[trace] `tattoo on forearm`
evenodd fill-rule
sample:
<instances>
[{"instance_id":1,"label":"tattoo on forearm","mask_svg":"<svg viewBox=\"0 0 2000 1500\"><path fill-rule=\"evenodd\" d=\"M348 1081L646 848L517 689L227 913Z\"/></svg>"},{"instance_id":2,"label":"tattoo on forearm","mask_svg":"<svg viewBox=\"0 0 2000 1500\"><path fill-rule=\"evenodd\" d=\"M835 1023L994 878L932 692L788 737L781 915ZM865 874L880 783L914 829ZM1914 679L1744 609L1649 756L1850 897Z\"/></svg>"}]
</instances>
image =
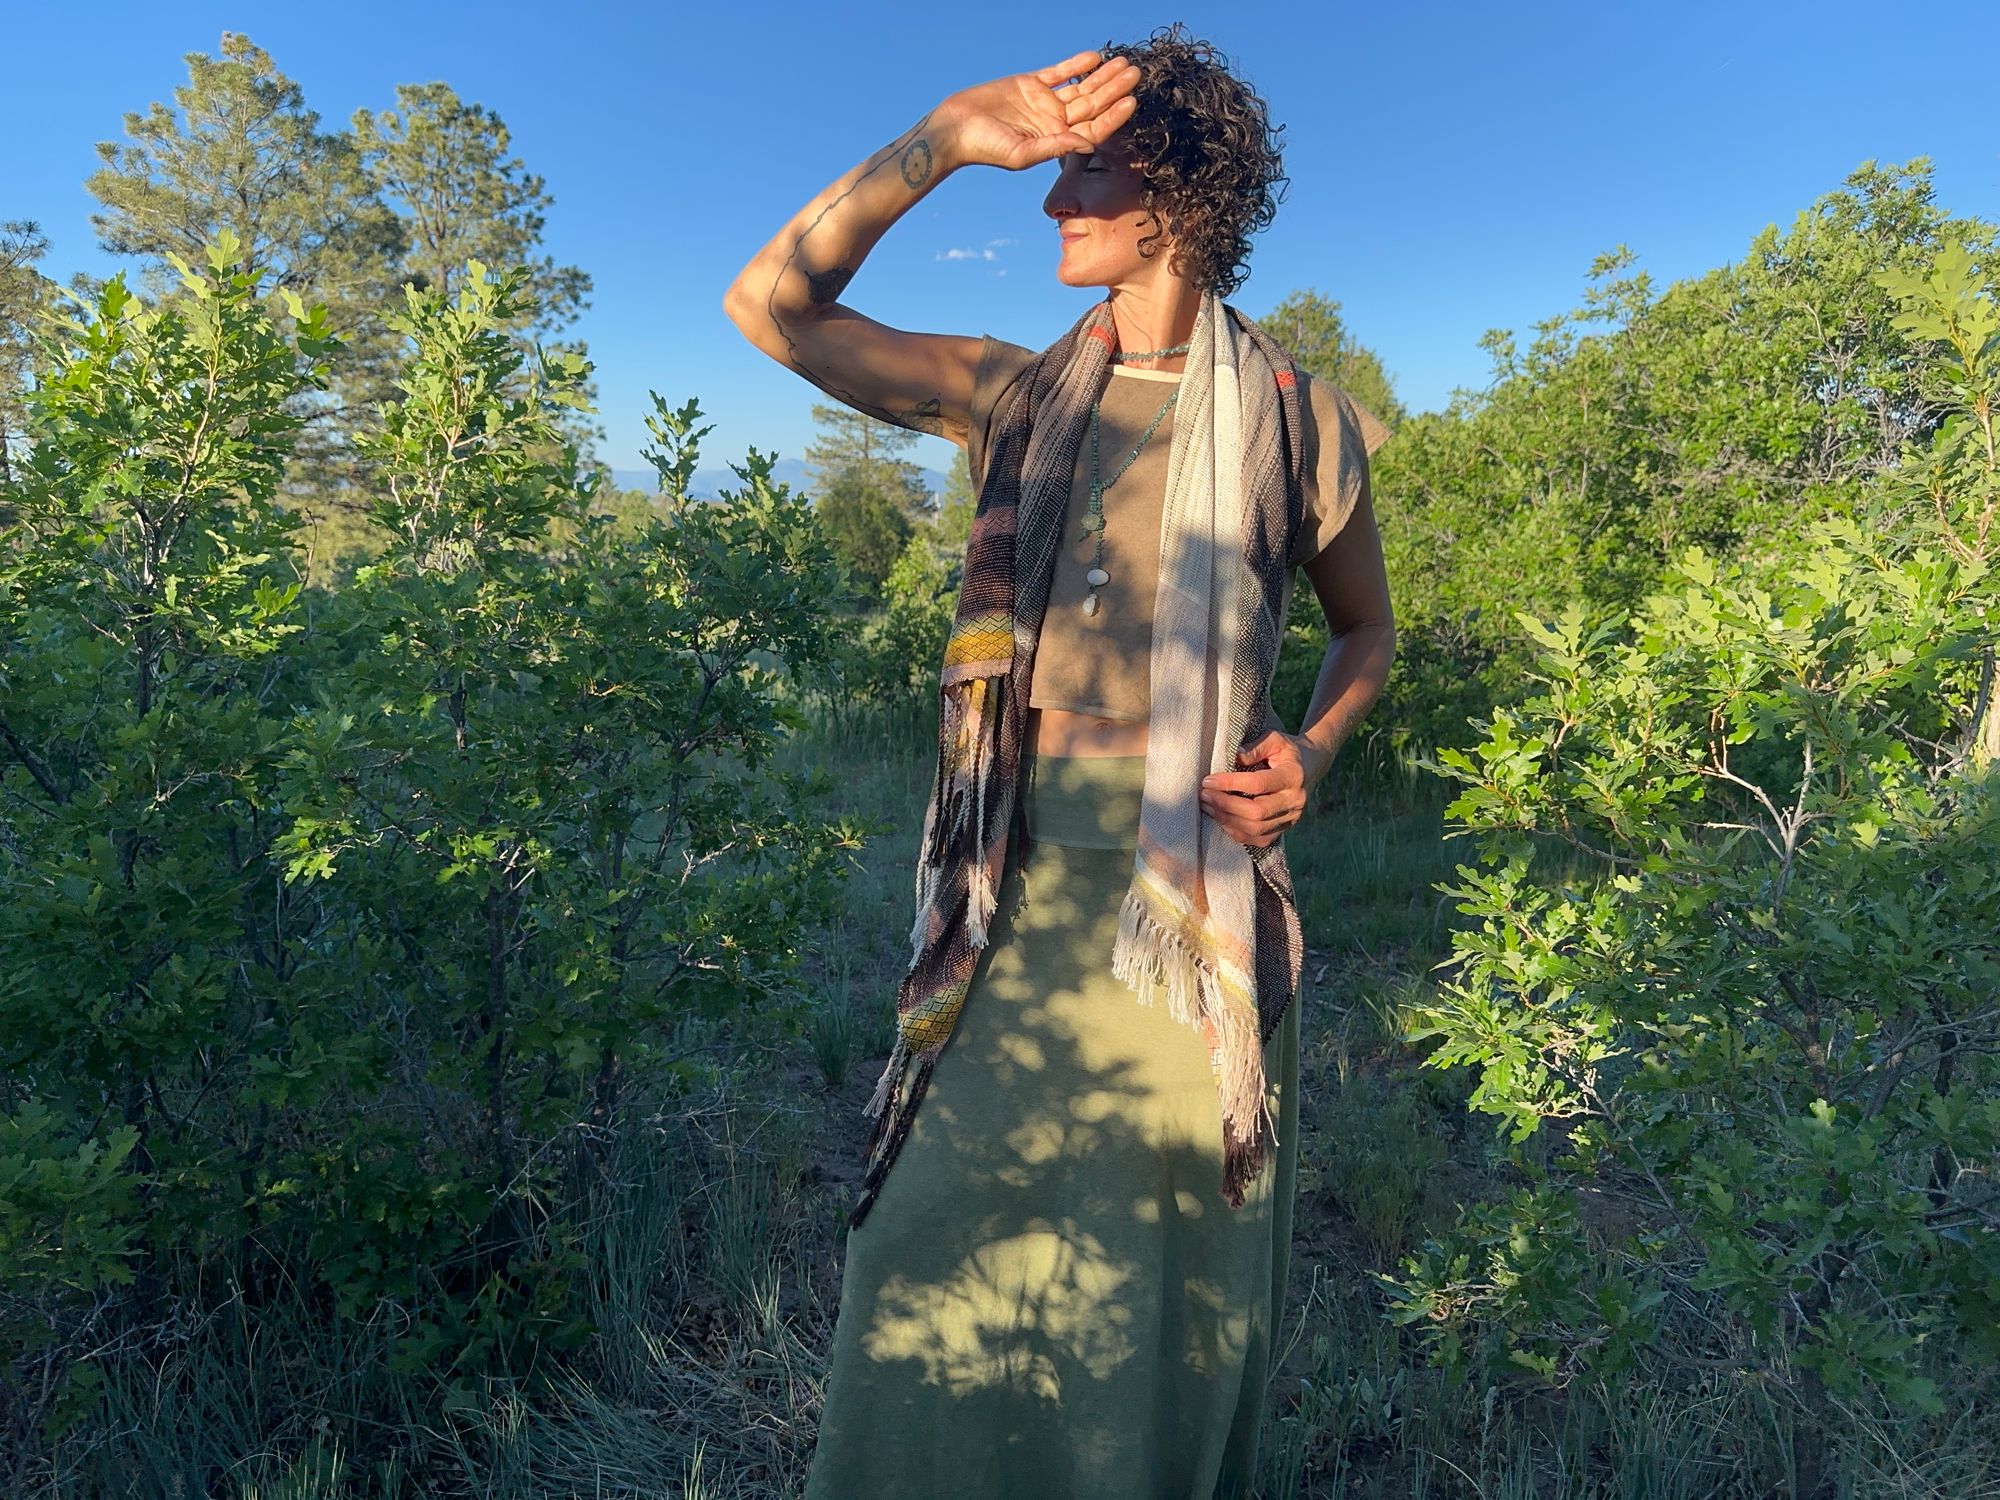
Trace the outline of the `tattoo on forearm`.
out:
<instances>
[{"instance_id":1,"label":"tattoo on forearm","mask_svg":"<svg viewBox=\"0 0 2000 1500\"><path fill-rule=\"evenodd\" d=\"M886 147L850 186L829 202L797 236L783 266L771 282L766 299L766 311L775 330L784 341L792 368L829 394L866 413L891 422L902 422L900 415L860 399L855 394L829 383L799 362L797 344L780 317L774 301L786 274L797 265L808 238L850 195L891 161L899 162L904 182L913 189L928 181L934 168L931 148L922 136L931 115L927 111L902 138ZM852 268L840 267L817 273L800 269L806 278L809 302L821 306L835 301L854 273Z\"/></svg>"},{"instance_id":2,"label":"tattoo on forearm","mask_svg":"<svg viewBox=\"0 0 2000 1500\"><path fill-rule=\"evenodd\" d=\"M851 267L837 266L825 271L806 273L809 301L815 305L826 305L836 302L855 274Z\"/></svg>"},{"instance_id":3,"label":"tattoo on forearm","mask_svg":"<svg viewBox=\"0 0 2000 1500\"><path fill-rule=\"evenodd\" d=\"M944 423L941 411L941 396L932 396L895 418L899 425L921 432L936 436L943 436Z\"/></svg>"}]
</instances>

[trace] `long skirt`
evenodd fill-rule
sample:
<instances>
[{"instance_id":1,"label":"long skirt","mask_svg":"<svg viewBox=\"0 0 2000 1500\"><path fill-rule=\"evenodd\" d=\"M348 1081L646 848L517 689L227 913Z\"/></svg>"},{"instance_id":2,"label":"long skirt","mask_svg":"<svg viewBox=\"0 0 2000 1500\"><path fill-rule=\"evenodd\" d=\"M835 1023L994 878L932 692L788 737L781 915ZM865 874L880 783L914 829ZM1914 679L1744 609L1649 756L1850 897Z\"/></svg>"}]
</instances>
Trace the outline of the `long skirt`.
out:
<instances>
[{"instance_id":1,"label":"long skirt","mask_svg":"<svg viewBox=\"0 0 2000 1500\"><path fill-rule=\"evenodd\" d=\"M1284 1308L1297 1164L1298 1003L1266 1045L1264 1066L1280 1146L1238 1210L1221 1199L1221 1121L1217 1087L1203 1036L1113 977L1109 960L1132 867L1145 757L1029 758L1026 868L1009 858L990 942L902 1149L866 1219L847 1236L844 1279L808 1500L974 1500L1032 1496L1032 1500L1204 1500L1251 1495L1274 1336Z\"/></svg>"}]
</instances>

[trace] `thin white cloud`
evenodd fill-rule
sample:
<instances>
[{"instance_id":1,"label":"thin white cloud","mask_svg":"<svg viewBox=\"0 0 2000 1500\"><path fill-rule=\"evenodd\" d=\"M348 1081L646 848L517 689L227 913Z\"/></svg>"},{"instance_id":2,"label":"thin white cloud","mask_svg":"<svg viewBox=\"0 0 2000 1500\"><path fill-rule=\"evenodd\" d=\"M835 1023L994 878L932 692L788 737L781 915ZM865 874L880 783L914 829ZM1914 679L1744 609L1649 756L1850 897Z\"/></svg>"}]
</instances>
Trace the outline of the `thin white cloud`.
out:
<instances>
[{"instance_id":1,"label":"thin white cloud","mask_svg":"<svg viewBox=\"0 0 2000 1500\"><path fill-rule=\"evenodd\" d=\"M996 250L989 246L981 249L953 247L938 251L934 259L941 261L991 261L996 259Z\"/></svg>"}]
</instances>

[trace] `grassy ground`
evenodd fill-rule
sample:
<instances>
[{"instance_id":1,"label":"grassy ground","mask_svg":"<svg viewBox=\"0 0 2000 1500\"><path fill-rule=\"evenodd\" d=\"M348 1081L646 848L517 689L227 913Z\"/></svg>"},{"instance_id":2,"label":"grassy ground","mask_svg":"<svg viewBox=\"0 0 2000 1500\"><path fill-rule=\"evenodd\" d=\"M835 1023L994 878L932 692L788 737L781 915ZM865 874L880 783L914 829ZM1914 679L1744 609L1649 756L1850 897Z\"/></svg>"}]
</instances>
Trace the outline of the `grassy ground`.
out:
<instances>
[{"instance_id":1,"label":"grassy ground","mask_svg":"<svg viewBox=\"0 0 2000 1500\"><path fill-rule=\"evenodd\" d=\"M930 774L928 731L917 717L829 726L792 747L794 759L833 771L841 810L873 820L879 832L858 855L839 919L810 940L811 1002L726 1032L690 1019L671 1040L676 1056L707 1063L707 1086L660 1101L606 1144L600 1176L579 1184L569 1214L593 1274L579 1309L600 1330L583 1362L555 1393L441 1383L392 1369L382 1325L355 1326L333 1347L304 1290L294 1319L269 1303L253 1322L226 1296L176 1330L171 1359L107 1360L102 1414L59 1453L55 1471L17 1472L17 1492L47 1495L238 1496L259 1500L446 1494L509 1500L564 1496L761 1500L800 1494L811 1451L839 1291L842 1235L867 1125L860 1110L891 1043L890 998L906 952L915 837ZM1401 1019L1448 950L1453 910L1434 888L1463 854L1443 838L1440 788L1357 747L1288 843L1308 939L1299 1198L1287 1319L1266 1413L1263 1496L1643 1499L1790 1494L1784 1401L1716 1379L1549 1392L1448 1379L1426 1364L1410 1333L1385 1321L1375 1276L1522 1168L1464 1108L1466 1080L1421 1067ZM1987 1444L1991 1418L1967 1410L1918 1441L1856 1415L1837 1462L1841 1496L2000 1496Z\"/></svg>"}]
</instances>

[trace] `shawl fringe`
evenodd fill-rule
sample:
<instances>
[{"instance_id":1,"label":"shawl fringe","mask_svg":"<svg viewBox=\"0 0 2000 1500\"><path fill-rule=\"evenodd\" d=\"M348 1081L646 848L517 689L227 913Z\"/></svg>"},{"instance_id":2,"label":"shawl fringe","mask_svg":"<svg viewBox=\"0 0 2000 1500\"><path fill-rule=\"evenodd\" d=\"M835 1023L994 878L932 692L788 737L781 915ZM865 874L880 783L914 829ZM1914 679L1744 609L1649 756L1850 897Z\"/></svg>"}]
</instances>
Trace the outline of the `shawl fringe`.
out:
<instances>
[{"instance_id":1,"label":"shawl fringe","mask_svg":"<svg viewBox=\"0 0 2000 1500\"><path fill-rule=\"evenodd\" d=\"M1279 1143L1275 1119L1270 1110L1262 1058L1263 1039L1255 1004L1231 1004L1217 973L1175 930L1158 920L1135 887L1123 900L1112 960L1113 975L1133 988L1140 1004L1153 1005L1164 989L1170 1017L1200 1034L1212 1025L1217 1041L1211 1052L1224 1126L1224 1196L1233 1208L1242 1206L1244 1190Z\"/></svg>"},{"instance_id":2,"label":"shawl fringe","mask_svg":"<svg viewBox=\"0 0 2000 1500\"><path fill-rule=\"evenodd\" d=\"M917 1107L927 1089L942 1045L920 1054L911 1053L900 1037L867 1113L879 1116L866 1148L867 1163L861 1182L861 1195L847 1217L850 1229L860 1227L879 1194L884 1180L905 1142ZM907 1077L907 1085L897 1100L898 1087Z\"/></svg>"}]
</instances>

